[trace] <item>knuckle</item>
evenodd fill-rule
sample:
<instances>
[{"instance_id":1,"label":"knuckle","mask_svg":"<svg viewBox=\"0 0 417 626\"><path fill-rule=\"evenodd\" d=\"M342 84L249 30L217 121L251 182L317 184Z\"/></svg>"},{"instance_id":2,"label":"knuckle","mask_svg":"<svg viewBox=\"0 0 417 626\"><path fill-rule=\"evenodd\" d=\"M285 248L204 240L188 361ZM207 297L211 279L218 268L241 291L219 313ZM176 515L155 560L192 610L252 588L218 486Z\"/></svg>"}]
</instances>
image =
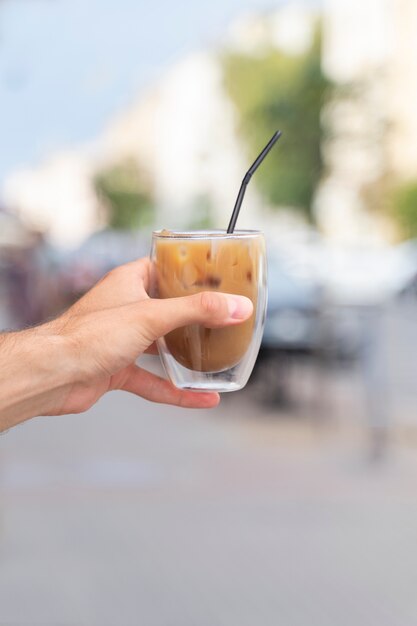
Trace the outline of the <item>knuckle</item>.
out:
<instances>
[{"instance_id":1,"label":"knuckle","mask_svg":"<svg viewBox=\"0 0 417 626\"><path fill-rule=\"evenodd\" d=\"M102 287L108 287L108 282L112 280L114 269L108 271L99 278L84 295L80 300L80 302L90 297L92 293L96 293L100 291Z\"/></svg>"},{"instance_id":2,"label":"knuckle","mask_svg":"<svg viewBox=\"0 0 417 626\"><path fill-rule=\"evenodd\" d=\"M124 272L124 267L122 266L116 266L106 273L104 277L103 278L104 280L120 278L121 276Z\"/></svg>"},{"instance_id":3,"label":"knuckle","mask_svg":"<svg viewBox=\"0 0 417 626\"><path fill-rule=\"evenodd\" d=\"M112 281L118 281L122 279L126 274L128 267L128 263L123 265L119 265L114 267L105 273L102 277L97 284L104 282L106 283Z\"/></svg>"}]
</instances>

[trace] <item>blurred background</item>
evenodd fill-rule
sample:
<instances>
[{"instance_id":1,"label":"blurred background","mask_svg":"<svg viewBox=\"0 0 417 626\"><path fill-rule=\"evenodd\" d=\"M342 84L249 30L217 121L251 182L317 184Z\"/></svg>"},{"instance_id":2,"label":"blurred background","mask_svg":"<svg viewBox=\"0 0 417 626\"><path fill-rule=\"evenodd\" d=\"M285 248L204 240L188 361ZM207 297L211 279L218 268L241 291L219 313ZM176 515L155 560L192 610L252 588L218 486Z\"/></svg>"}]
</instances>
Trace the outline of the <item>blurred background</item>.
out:
<instances>
[{"instance_id":1,"label":"blurred background","mask_svg":"<svg viewBox=\"0 0 417 626\"><path fill-rule=\"evenodd\" d=\"M117 0L3 0L0 4L0 329L19 329L57 315L114 266L149 253L152 228L225 228L244 172L277 127L284 136L251 182L238 225L266 231L269 254L269 307L263 343L253 377L244 391L224 396L217 410L197 412L152 405L128 394L111 393L85 415L34 420L0 437L0 624L36 626L125 626L282 625L295 626L411 626L417 623L417 602L414 586L417 570L417 365L415 353L417 331L417 3L413 0L330 0L303 2L260 0L213 0L209 2ZM144 366L160 372L157 358L144 357Z\"/></svg>"}]
</instances>

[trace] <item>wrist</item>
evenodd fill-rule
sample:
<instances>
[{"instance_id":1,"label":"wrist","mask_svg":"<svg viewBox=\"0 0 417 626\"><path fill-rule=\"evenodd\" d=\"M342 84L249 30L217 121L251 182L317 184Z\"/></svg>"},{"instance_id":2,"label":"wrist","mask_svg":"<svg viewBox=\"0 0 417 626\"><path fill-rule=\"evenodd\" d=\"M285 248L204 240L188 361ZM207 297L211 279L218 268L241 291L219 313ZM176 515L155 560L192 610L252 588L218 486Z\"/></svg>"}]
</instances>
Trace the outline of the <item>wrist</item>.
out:
<instances>
[{"instance_id":1,"label":"wrist","mask_svg":"<svg viewBox=\"0 0 417 626\"><path fill-rule=\"evenodd\" d=\"M53 322L35 328L13 333L7 333L0 336L0 431L32 417L49 414L54 411L57 401L65 388L71 386L74 376L74 360L71 355L71 351L65 338L57 332Z\"/></svg>"},{"instance_id":2,"label":"wrist","mask_svg":"<svg viewBox=\"0 0 417 626\"><path fill-rule=\"evenodd\" d=\"M50 377L50 384L59 387L71 385L77 381L79 374L78 369L78 356L76 347L70 336L68 336L61 330L60 317L39 327L32 329L36 335L34 339L40 349L45 351L50 357L49 362L44 364L43 374Z\"/></svg>"}]
</instances>

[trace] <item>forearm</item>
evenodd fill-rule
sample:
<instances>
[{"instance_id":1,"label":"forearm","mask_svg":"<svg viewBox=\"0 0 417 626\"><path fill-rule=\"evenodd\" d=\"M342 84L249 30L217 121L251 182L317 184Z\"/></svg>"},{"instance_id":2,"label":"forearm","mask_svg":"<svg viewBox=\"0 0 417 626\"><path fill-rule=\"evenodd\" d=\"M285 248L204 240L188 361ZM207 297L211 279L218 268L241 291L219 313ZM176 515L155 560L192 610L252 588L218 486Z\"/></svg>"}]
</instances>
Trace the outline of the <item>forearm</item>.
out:
<instances>
[{"instance_id":1,"label":"forearm","mask_svg":"<svg viewBox=\"0 0 417 626\"><path fill-rule=\"evenodd\" d=\"M56 401L65 389L71 386L70 362L67 357L67 351L64 339L54 332L53 324L46 324L39 327L19 332L0 334L0 432L28 419L35 416L47 414Z\"/></svg>"}]
</instances>

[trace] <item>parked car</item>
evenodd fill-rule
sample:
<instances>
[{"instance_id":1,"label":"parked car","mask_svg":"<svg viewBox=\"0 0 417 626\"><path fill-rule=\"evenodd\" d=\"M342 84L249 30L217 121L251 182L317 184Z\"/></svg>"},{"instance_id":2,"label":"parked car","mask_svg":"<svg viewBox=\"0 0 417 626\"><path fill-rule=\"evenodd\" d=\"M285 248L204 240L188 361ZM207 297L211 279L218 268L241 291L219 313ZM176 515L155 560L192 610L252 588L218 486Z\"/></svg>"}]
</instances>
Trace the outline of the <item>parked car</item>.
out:
<instances>
[{"instance_id":1,"label":"parked car","mask_svg":"<svg viewBox=\"0 0 417 626\"><path fill-rule=\"evenodd\" d=\"M320 315L322 300L322 289L317 283L297 277L290 271L284 259L274 254L268 260L268 302L266 322L262 345L262 350L275 351L290 350L304 352L314 350L320 341Z\"/></svg>"},{"instance_id":2,"label":"parked car","mask_svg":"<svg viewBox=\"0 0 417 626\"><path fill-rule=\"evenodd\" d=\"M269 402L282 402L287 394L287 382L289 371L295 359L304 358L305 355L313 355L320 346L322 339L322 303L323 295L321 287L317 282L297 276L284 257L275 253L268 258L268 302L265 328L261 346L254 373L253 380L259 384L262 400Z\"/></svg>"}]
</instances>

